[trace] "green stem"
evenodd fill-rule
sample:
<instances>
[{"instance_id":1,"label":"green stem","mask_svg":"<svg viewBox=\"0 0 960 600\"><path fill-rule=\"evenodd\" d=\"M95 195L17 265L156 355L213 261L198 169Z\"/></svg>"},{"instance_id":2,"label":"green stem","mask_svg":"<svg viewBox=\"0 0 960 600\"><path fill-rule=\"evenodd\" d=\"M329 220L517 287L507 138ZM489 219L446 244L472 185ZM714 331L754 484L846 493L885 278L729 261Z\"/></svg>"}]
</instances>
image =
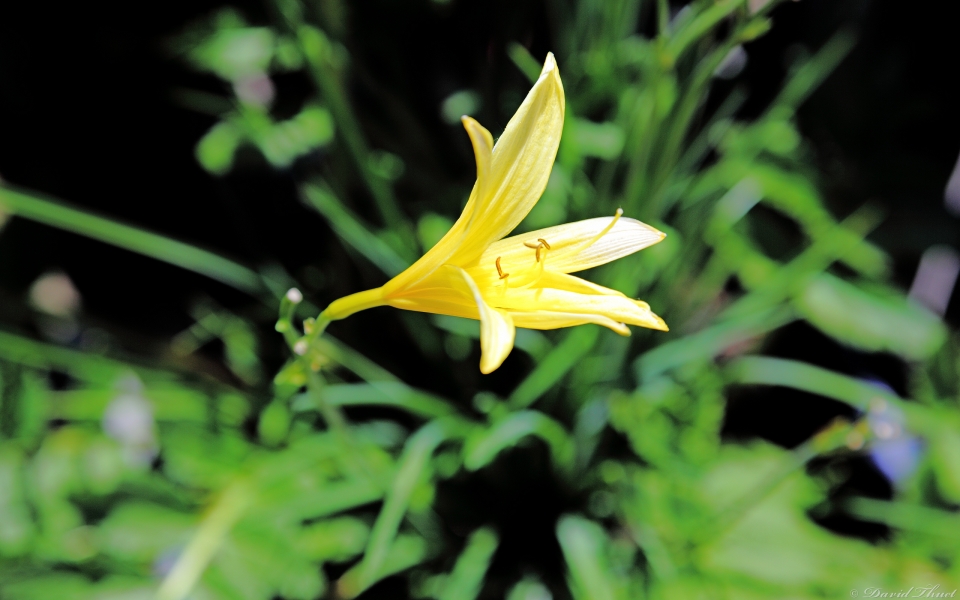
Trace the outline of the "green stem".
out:
<instances>
[{"instance_id":1,"label":"green stem","mask_svg":"<svg viewBox=\"0 0 960 600\"><path fill-rule=\"evenodd\" d=\"M333 61L333 45L323 32L305 22L302 7L298 0L274 0L275 7L285 25L295 37L308 64L308 74L323 97L336 124L337 135L362 180L370 192L385 223L389 226L406 223L388 182L371 170L369 151L359 123L343 91L336 65Z\"/></svg>"},{"instance_id":2,"label":"green stem","mask_svg":"<svg viewBox=\"0 0 960 600\"><path fill-rule=\"evenodd\" d=\"M156 600L182 600L187 598L233 527L242 517L251 501L251 491L244 485L238 482L226 489L212 508L166 578L162 583L156 595Z\"/></svg>"},{"instance_id":3,"label":"green stem","mask_svg":"<svg viewBox=\"0 0 960 600\"><path fill-rule=\"evenodd\" d=\"M323 392L325 381L314 368L310 358L311 350L330 322L322 312L309 335L301 339L293 323L293 318L296 307L302 300L302 295L297 289L290 289L282 300L276 330L282 333L289 348L307 374L308 379L307 384L308 392L331 430L343 438L345 442L350 443L347 420L339 407L326 402Z\"/></svg>"},{"instance_id":4,"label":"green stem","mask_svg":"<svg viewBox=\"0 0 960 600\"><path fill-rule=\"evenodd\" d=\"M518 410L528 407L538 399L558 381L564 377L579 361L591 351L599 335L599 326L580 326L572 330L535 368L510 396L508 402L511 409Z\"/></svg>"}]
</instances>

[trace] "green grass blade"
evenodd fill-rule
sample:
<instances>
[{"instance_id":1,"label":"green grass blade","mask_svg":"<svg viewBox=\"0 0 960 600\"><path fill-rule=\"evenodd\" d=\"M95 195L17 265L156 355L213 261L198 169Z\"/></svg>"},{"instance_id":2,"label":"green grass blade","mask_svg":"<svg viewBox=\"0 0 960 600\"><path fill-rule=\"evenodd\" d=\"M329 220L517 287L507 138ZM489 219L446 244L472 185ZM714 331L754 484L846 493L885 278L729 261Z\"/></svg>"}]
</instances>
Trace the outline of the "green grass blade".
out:
<instances>
[{"instance_id":1,"label":"green grass blade","mask_svg":"<svg viewBox=\"0 0 960 600\"><path fill-rule=\"evenodd\" d=\"M869 383L819 367L798 361L756 356L739 358L728 366L727 372L733 382L743 384L784 386L804 391L840 401L860 410L867 410L872 400L881 399L900 406L904 405L899 398L885 389Z\"/></svg>"},{"instance_id":2,"label":"green grass blade","mask_svg":"<svg viewBox=\"0 0 960 600\"><path fill-rule=\"evenodd\" d=\"M410 263L398 254L364 225L360 218L347 209L332 192L319 186L306 184L302 188L302 194L308 205L314 208L326 218L338 236L355 250L391 277L403 271Z\"/></svg>"},{"instance_id":3,"label":"green grass blade","mask_svg":"<svg viewBox=\"0 0 960 600\"><path fill-rule=\"evenodd\" d=\"M383 506L372 530L362 561L359 565L354 584L356 593L360 593L378 580L403 518L406 513L412 495L436 448L449 438L463 435L466 429L464 421L457 419L445 418L430 422L409 438L400 459L397 471Z\"/></svg>"},{"instance_id":4,"label":"green grass blade","mask_svg":"<svg viewBox=\"0 0 960 600\"><path fill-rule=\"evenodd\" d=\"M581 517L568 515L561 518L557 526L557 536L569 570L574 596L577 600L615 600L619 597L612 584L618 578L612 571L605 555L609 540L599 525Z\"/></svg>"},{"instance_id":5,"label":"green grass blade","mask_svg":"<svg viewBox=\"0 0 960 600\"><path fill-rule=\"evenodd\" d=\"M267 292L259 274L247 267L214 253L167 237L74 208L60 202L42 198L33 193L0 186L0 207L14 215L78 234L162 261L203 275L255 296L262 296Z\"/></svg>"},{"instance_id":6,"label":"green grass blade","mask_svg":"<svg viewBox=\"0 0 960 600\"><path fill-rule=\"evenodd\" d=\"M539 437L547 443L558 467L568 471L572 468L575 452L575 446L567 431L556 421L537 411L521 411L511 415L493 425L490 429L474 434L469 440L464 450L464 466L471 470L477 470L492 462L502 450L516 445L522 438L532 435Z\"/></svg>"},{"instance_id":7,"label":"green grass blade","mask_svg":"<svg viewBox=\"0 0 960 600\"><path fill-rule=\"evenodd\" d=\"M473 533L467 541L466 547L459 557L437 600L474 600L478 595L481 589L483 581L499 542L497 534L489 528L481 528Z\"/></svg>"},{"instance_id":8,"label":"green grass blade","mask_svg":"<svg viewBox=\"0 0 960 600\"><path fill-rule=\"evenodd\" d=\"M563 341L553 348L547 356L540 360L536 367L514 391L508 399L509 405L515 409L525 408L534 402L562 378L585 356L590 352L599 335L599 326L580 326L572 330Z\"/></svg>"}]
</instances>

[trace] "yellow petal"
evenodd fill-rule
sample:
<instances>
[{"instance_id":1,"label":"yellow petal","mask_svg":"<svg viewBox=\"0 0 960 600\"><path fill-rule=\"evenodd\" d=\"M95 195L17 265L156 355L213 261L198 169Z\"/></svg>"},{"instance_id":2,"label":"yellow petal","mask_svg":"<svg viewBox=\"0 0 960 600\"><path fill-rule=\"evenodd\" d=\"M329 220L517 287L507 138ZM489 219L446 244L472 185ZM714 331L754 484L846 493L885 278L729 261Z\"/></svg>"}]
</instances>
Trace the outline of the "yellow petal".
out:
<instances>
[{"instance_id":1,"label":"yellow petal","mask_svg":"<svg viewBox=\"0 0 960 600\"><path fill-rule=\"evenodd\" d=\"M435 314L442 314L473 319L480 319L476 303L471 296L466 296L457 289L433 287L431 288L418 288L414 292L388 298L385 303L396 308Z\"/></svg>"},{"instance_id":2,"label":"yellow petal","mask_svg":"<svg viewBox=\"0 0 960 600\"><path fill-rule=\"evenodd\" d=\"M535 288L552 288L581 294L600 295L607 295L625 297L624 294L618 291L569 274L546 271L540 277L532 287Z\"/></svg>"},{"instance_id":3,"label":"yellow petal","mask_svg":"<svg viewBox=\"0 0 960 600\"><path fill-rule=\"evenodd\" d=\"M342 319L356 312L383 305L386 303L384 297L382 287L355 293L339 299L331 303L324 312L324 316L332 320Z\"/></svg>"},{"instance_id":4,"label":"yellow petal","mask_svg":"<svg viewBox=\"0 0 960 600\"><path fill-rule=\"evenodd\" d=\"M461 266L474 260L491 243L505 236L516 227L534 206L546 187L560 141L565 110L563 89L553 54L548 54L540 77L508 124L492 151L489 180L478 184L477 188L484 193L477 196L476 213L461 247L453 262Z\"/></svg>"},{"instance_id":5,"label":"yellow petal","mask_svg":"<svg viewBox=\"0 0 960 600\"><path fill-rule=\"evenodd\" d=\"M491 181L492 152L494 143L491 133L474 119L468 116L463 116L461 120L471 140L477 167L477 179L475 184L478 189L475 197L472 193L470 199L487 197L487 193L483 186L488 185ZM464 213L470 212L470 217L476 217L471 206L466 206Z\"/></svg>"},{"instance_id":6,"label":"yellow petal","mask_svg":"<svg viewBox=\"0 0 960 600\"><path fill-rule=\"evenodd\" d=\"M383 286L385 296L390 297L416 285L436 271L458 251L465 238L467 230L477 214L475 209L478 199L486 196L485 187L491 180L490 173L491 169L493 141L492 135L474 119L464 116L461 120L471 140L477 164L477 181L459 218L451 228L434 246L412 265Z\"/></svg>"},{"instance_id":7,"label":"yellow petal","mask_svg":"<svg viewBox=\"0 0 960 600\"><path fill-rule=\"evenodd\" d=\"M590 315L542 311L509 311L516 327L544 330L576 326L591 323L606 327L624 336L630 336L630 330L626 325L602 315Z\"/></svg>"},{"instance_id":8,"label":"yellow petal","mask_svg":"<svg viewBox=\"0 0 960 600\"><path fill-rule=\"evenodd\" d=\"M517 272L524 266L528 268L536 261L535 250L525 244L536 246L541 238L549 244L550 250L543 249L546 271L569 273L592 268L623 257L655 244L664 239L665 234L646 224L630 218L602 217L542 229L504 239L494 243L485 250L477 261L477 266L492 265L497 257L501 257L501 266L508 272Z\"/></svg>"},{"instance_id":9,"label":"yellow petal","mask_svg":"<svg viewBox=\"0 0 960 600\"><path fill-rule=\"evenodd\" d=\"M480 338L481 346L481 354L480 369L482 373L489 374L500 366L512 350L515 336L515 327L511 316L505 311L496 309L487 304L476 284L467 272L462 269L458 269L464 281L472 294L478 310L481 324Z\"/></svg>"},{"instance_id":10,"label":"yellow petal","mask_svg":"<svg viewBox=\"0 0 960 600\"><path fill-rule=\"evenodd\" d=\"M664 331L669 330L663 320L651 311L646 303L615 295L598 295L581 293L559 289L545 288L524 288L520 289L508 288L504 293L496 296L496 306L514 311L534 311L538 310L585 315L599 315L615 321Z\"/></svg>"}]
</instances>

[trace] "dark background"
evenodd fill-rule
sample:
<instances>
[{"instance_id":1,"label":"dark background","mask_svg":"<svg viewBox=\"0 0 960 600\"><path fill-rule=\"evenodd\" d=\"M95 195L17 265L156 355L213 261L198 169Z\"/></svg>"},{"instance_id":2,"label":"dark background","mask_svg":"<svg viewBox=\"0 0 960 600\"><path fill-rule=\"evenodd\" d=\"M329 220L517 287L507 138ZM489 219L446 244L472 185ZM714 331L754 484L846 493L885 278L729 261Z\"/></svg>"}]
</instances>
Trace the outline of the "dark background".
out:
<instances>
[{"instance_id":1,"label":"dark background","mask_svg":"<svg viewBox=\"0 0 960 600\"><path fill-rule=\"evenodd\" d=\"M220 252L253 266L277 263L299 280L308 298L320 306L347 293L382 283L383 276L350 260L321 218L298 203L294 184L316 154L287 170L275 170L252 153L241 158L244 167L220 178L209 175L194 161L193 146L216 120L177 103L176 90L195 89L229 95L219 79L194 72L170 51L171 40L192 22L225 5L219 1L129 4L119 13L113 5L5 3L0 8L0 175L6 182L55 196L78 206ZM853 52L804 106L798 117L831 209L843 216L869 200L888 216L871 238L892 254L896 283L908 287L922 251L936 243L960 248L960 223L944 209L943 190L960 153L960 113L954 86L960 58L955 15L935 3L914 5L892 0L803 0L777 8L771 33L748 46L749 62L739 81L752 93L743 113L760 111L780 88L794 58L817 50L840 28L851 30L859 40ZM396 187L402 204L414 217L427 208L455 216L472 183L474 166L465 135L439 118L439 103L456 89L475 89L485 98L499 98L503 89L524 84L505 52L506 43L519 40L538 58L552 48L548 10L542 2L454 0L446 6L425 0L375 0L326 24L354 56L350 91L372 146L399 154L409 168ZM72 278L83 297L84 319L109 332L117 350L146 357L160 354L168 339L193 323L188 310L197 299L208 298L261 324L268 353L281 351L271 327L275 313L235 290L173 266L17 218L0 232L0 324L31 333L34 325L24 299L30 284L46 270L62 269ZM487 481L456 481L440 490L439 509L467 532L480 512L499 513L502 530L518 538L503 546L523 551L523 540L549 540L556 516L579 502L542 475L543 455L502 459ZM827 400L763 402L762 391L731 398L724 433L735 437L759 435L788 447L796 445L843 410ZM888 357L851 352L801 324L775 334L766 352L796 358L859 376L879 377L900 393L905 385L903 364ZM390 352L377 352L382 340L398 339L398 321L374 310L368 319L338 325L337 335L383 364L415 379L418 370L389 363ZM280 115L312 91L308 81L296 74L276 77ZM849 483L868 495L890 496L887 481L864 460ZM260 2L231 1L253 24L270 24L270 14ZM482 121L496 132L508 119L495 101L484 102ZM872 537L884 533L826 516L820 521L833 529ZM475 495L498 485L515 491L522 503L497 507L495 500L510 494ZM435 197L431 192L452 183L463 189L462 197ZM512 569L515 557L501 552L494 568ZM542 555L547 564L560 561L557 547ZM959 293L947 316L957 325ZM375 221L360 195L355 208ZM459 498L475 498L475 506L462 507Z\"/></svg>"}]
</instances>

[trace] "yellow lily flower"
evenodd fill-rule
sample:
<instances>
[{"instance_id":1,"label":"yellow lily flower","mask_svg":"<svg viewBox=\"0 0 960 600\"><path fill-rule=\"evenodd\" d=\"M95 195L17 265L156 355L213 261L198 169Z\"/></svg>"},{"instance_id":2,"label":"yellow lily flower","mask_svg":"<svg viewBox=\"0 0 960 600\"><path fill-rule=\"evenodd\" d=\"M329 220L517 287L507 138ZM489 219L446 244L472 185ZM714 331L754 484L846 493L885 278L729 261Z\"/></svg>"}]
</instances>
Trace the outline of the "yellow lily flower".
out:
<instances>
[{"instance_id":1,"label":"yellow lily flower","mask_svg":"<svg viewBox=\"0 0 960 600\"><path fill-rule=\"evenodd\" d=\"M531 210L546 187L559 144L565 111L564 93L554 57L549 53L539 78L494 146L492 135L471 117L462 117L476 156L478 178L461 216L439 242L410 267L379 288L360 292L334 301L322 314L324 320L338 320L364 309L385 305L410 310L476 319L481 322L481 371L486 374L498 368L512 350L516 328L549 329L594 323L629 336L628 324L667 331L667 326L643 301L633 300L618 292L570 275L620 258L661 241L666 235L647 224L620 216L597 218L551 227L503 239Z\"/></svg>"}]
</instances>

